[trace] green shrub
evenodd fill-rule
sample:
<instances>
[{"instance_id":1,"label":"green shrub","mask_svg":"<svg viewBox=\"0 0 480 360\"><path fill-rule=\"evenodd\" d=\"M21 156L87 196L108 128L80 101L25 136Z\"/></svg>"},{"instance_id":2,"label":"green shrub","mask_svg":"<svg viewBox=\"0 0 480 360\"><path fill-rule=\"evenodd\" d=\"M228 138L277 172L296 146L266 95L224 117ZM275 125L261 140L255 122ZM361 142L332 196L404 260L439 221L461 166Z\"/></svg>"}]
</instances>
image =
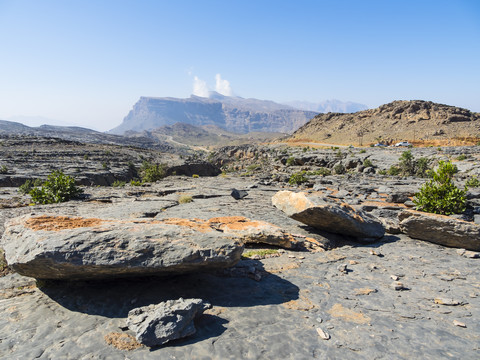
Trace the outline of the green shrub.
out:
<instances>
[{"instance_id":1,"label":"green shrub","mask_svg":"<svg viewBox=\"0 0 480 360\"><path fill-rule=\"evenodd\" d=\"M378 169L377 174L382 175L387 175L387 170L383 169L380 170L379 171Z\"/></svg>"},{"instance_id":2,"label":"green shrub","mask_svg":"<svg viewBox=\"0 0 480 360\"><path fill-rule=\"evenodd\" d=\"M35 204L47 204L64 202L73 198L83 192L75 185L75 181L73 177L66 175L64 175L62 171L53 171L48 177L41 187L33 187L29 193L32 199Z\"/></svg>"},{"instance_id":3,"label":"green shrub","mask_svg":"<svg viewBox=\"0 0 480 360\"><path fill-rule=\"evenodd\" d=\"M336 175L337 174L344 174L346 170L343 164L341 163L336 164L333 168L333 169Z\"/></svg>"},{"instance_id":4,"label":"green shrub","mask_svg":"<svg viewBox=\"0 0 480 360\"><path fill-rule=\"evenodd\" d=\"M289 184L292 185L299 185L304 183L308 181L308 179L304 174L303 172L299 172L291 175L289 179Z\"/></svg>"},{"instance_id":5,"label":"green shrub","mask_svg":"<svg viewBox=\"0 0 480 360\"><path fill-rule=\"evenodd\" d=\"M295 158L293 157L289 157L286 161L286 165L289 166L291 166L295 164Z\"/></svg>"},{"instance_id":6,"label":"green shrub","mask_svg":"<svg viewBox=\"0 0 480 360\"><path fill-rule=\"evenodd\" d=\"M314 171L310 171L306 173L306 175L315 176L315 175L319 175L326 176L331 175L331 170L327 168L323 167L320 167L320 168Z\"/></svg>"},{"instance_id":7,"label":"green shrub","mask_svg":"<svg viewBox=\"0 0 480 360\"><path fill-rule=\"evenodd\" d=\"M361 149L359 153L362 153L360 154L365 153L366 153L366 150L365 149Z\"/></svg>"},{"instance_id":8,"label":"green shrub","mask_svg":"<svg viewBox=\"0 0 480 360\"><path fill-rule=\"evenodd\" d=\"M22 194L29 194L31 190L35 187L37 187L41 186L43 182L42 181L41 179L27 179L24 184L19 187L19 192Z\"/></svg>"},{"instance_id":9,"label":"green shrub","mask_svg":"<svg viewBox=\"0 0 480 360\"><path fill-rule=\"evenodd\" d=\"M415 175L419 177L427 177L431 175L430 162L430 160L426 158L422 157L415 161Z\"/></svg>"},{"instance_id":10,"label":"green shrub","mask_svg":"<svg viewBox=\"0 0 480 360\"><path fill-rule=\"evenodd\" d=\"M404 176L410 176L415 174L415 163L414 158L410 150L406 151L404 151L400 157L399 165L398 166L400 170L400 173Z\"/></svg>"},{"instance_id":11,"label":"green shrub","mask_svg":"<svg viewBox=\"0 0 480 360\"><path fill-rule=\"evenodd\" d=\"M137 180L131 180L130 183L131 186L140 186L142 185L141 181Z\"/></svg>"},{"instance_id":12,"label":"green shrub","mask_svg":"<svg viewBox=\"0 0 480 360\"><path fill-rule=\"evenodd\" d=\"M126 182L125 181L115 180L112 185L112 187L122 187L126 185Z\"/></svg>"},{"instance_id":13,"label":"green shrub","mask_svg":"<svg viewBox=\"0 0 480 360\"><path fill-rule=\"evenodd\" d=\"M400 170L399 167L398 167L394 165L390 165L392 166L388 169L387 174L391 176L395 176L400 174Z\"/></svg>"},{"instance_id":14,"label":"green shrub","mask_svg":"<svg viewBox=\"0 0 480 360\"><path fill-rule=\"evenodd\" d=\"M473 176L467 180L466 183L466 187L470 188L473 187L480 187L480 180L476 177L478 176Z\"/></svg>"},{"instance_id":15,"label":"green shrub","mask_svg":"<svg viewBox=\"0 0 480 360\"><path fill-rule=\"evenodd\" d=\"M192 178L199 178L199 175L198 174L194 174L193 173Z\"/></svg>"},{"instance_id":16,"label":"green shrub","mask_svg":"<svg viewBox=\"0 0 480 360\"><path fill-rule=\"evenodd\" d=\"M141 168L141 178L143 182L155 182L162 179L166 176L166 172L165 168L163 164L153 164L146 161L144 161Z\"/></svg>"},{"instance_id":17,"label":"green shrub","mask_svg":"<svg viewBox=\"0 0 480 360\"><path fill-rule=\"evenodd\" d=\"M261 168L261 166L257 164L252 164L248 166L247 167L247 171L253 171Z\"/></svg>"},{"instance_id":18,"label":"green shrub","mask_svg":"<svg viewBox=\"0 0 480 360\"><path fill-rule=\"evenodd\" d=\"M449 162L440 161L438 171L432 171L432 179L423 185L420 190L419 193L415 194L413 201L416 206L417 210L432 213L447 215L465 212L466 204L466 190L462 190L456 187L453 182L453 176L458 170L456 166Z\"/></svg>"},{"instance_id":19,"label":"green shrub","mask_svg":"<svg viewBox=\"0 0 480 360\"><path fill-rule=\"evenodd\" d=\"M365 159L363 162L363 166L366 167L373 167L373 164L370 159Z\"/></svg>"},{"instance_id":20,"label":"green shrub","mask_svg":"<svg viewBox=\"0 0 480 360\"><path fill-rule=\"evenodd\" d=\"M460 155L455 159L461 161L463 160L466 160L467 158L468 157L464 154L462 154Z\"/></svg>"},{"instance_id":21,"label":"green shrub","mask_svg":"<svg viewBox=\"0 0 480 360\"><path fill-rule=\"evenodd\" d=\"M8 174L8 169L6 165L2 165L0 168L0 174Z\"/></svg>"}]
</instances>

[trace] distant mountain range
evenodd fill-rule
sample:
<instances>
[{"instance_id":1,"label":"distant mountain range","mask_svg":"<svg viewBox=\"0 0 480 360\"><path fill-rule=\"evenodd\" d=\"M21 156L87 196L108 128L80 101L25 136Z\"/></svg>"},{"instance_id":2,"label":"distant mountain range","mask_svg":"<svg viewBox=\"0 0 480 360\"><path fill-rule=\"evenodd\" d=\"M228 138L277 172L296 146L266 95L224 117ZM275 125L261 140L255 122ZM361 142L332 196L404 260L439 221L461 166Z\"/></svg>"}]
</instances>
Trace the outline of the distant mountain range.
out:
<instances>
[{"instance_id":1,"label":"distant mountain range","mask_svg":"<svg viewBox=\"0 0 480 360\"><path fill-rule=\"evenodd\" d=\"M122 134L129 130L138 131L149 130L164 126L169 126L179 122L196 126L213 125L234 133L247 133L256 131L265 132L274 132L291 133L315 116L318 112L299 110L287 105L276 103L272 101L224 96L215 92L210 92L209 98L194 96L185 99L175 98L164 98L142 97L124 119L121 125L109 131L115 134Z\"/></svg>"},{"instance_id":2,"label":"distant mountain range","mask_svg":"<svg viewBox=\"0 0 480 360\"><path fill-rule=\"evenodd\" d=\"M296 101L286 102L285 104L301 110L312 111L320 113L327 113L331 112L336 113L352 113L368 109L368 106L358 103L347 101L349 102L343 102L339 100L333 99L316 103L303 101Z\"/></svg>"}]
</instances>

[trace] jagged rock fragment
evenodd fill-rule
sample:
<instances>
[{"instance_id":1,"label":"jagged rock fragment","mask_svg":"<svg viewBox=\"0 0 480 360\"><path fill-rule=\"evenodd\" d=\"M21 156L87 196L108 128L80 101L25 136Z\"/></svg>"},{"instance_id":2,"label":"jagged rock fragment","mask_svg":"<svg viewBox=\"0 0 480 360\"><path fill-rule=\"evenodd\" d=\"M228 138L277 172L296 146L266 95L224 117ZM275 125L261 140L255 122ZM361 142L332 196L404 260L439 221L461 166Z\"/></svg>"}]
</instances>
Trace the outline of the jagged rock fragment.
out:
<instances>
[{"instance_id":1,"label":"jagged rock fragment","mask_svg":"<svg viewBox=\"0 0 480 360\"><path fill-rule=\"evenodd\" d=\"M141 343L150 347L162 345L172 340L183 338L194 334L196 331L193 320L212 306L201 299L185 299L181 298L177 300L169 300L161 303L133 309L128 312L127 325L129 329L135 332L137 340Z\"/></svg>"}]
</instances>

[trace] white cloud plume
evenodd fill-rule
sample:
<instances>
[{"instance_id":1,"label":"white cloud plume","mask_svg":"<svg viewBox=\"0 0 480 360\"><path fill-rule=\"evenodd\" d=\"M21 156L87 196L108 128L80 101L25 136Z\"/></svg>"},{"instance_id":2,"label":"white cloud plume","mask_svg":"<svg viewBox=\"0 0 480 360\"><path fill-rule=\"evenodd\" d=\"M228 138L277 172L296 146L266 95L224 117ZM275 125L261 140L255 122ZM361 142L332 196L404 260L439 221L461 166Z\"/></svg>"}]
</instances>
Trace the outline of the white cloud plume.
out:
<instances>
[{"instance_id":1,"label":"white cloud plume","mask_svg":"<svg viewBox=\"0 0 480 360\"><path fill-rule=\"evenodd\" d=\"M225 96L232 96L233 92L231 87L229 81L222 79L220 74L216 74L215 78L216 80L216 85L215 90L219 93Z\"/></svg>"},{"instance_id":2,"label":"white cloud plume","mask_svg":"<svg viewBox=\"0 0 480 360\"><path fill-rule=\"evenodd\" d=\"M193 89L193 94L197 96L203 97L207 97L209 96L209 92L206 81L200 79L196 76L194 76Z\"/></svg>"}]
</instances>

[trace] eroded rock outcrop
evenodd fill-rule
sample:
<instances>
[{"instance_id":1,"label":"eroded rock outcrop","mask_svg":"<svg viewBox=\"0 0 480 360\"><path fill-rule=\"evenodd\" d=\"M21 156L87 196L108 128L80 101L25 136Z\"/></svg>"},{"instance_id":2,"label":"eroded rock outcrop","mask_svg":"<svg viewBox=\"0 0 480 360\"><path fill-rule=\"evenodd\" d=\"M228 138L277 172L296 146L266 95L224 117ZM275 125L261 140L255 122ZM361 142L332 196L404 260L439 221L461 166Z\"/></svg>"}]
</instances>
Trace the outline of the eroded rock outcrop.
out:
<instances>
[{"instance_id":1,"label":"eroded rock outcrop","mask_svg":"<svg viewBox=\"0 0 480 360\"><path fill-rule=\"evenodd\" d=\"M308 195L303 192L296 193L291 191L280 191L273 196L272 200L272 204L292 218L303 223L321 230L339 234L346 235L365 240L372 239L377 239L383 237L385 229L381 222L368 214L360 210L356 210L348 204L341 204L327 203L320 197L312 195Z\"/></svg>"},{"instance_id":2,"label":"eroded rock outcrop","mask_svg":"<svg viewBox=\"0 0 480 360\"><path fill-rule=\"evenodd\" d=\"M7 263L17 272L23 275L44 279L96 279L117 277L157 275L190 272L233 266L240 258L244 243L264 243L286 248L296 248L309 239L299 239L275 225L261 221L253 221L241 216L219 217L207 220L178 218L134 220L103 219L49 215L26 216L9 220L6 225L3 240Z\"/></svg>"},{"instance_id":3,"label":"eroded rock outcrop","mask_svg":"<svg viewBox=\"0 0 480 360\"><path fill-rule=\"evenodd\" d=\"M191 272L233 266L241 257L243 246L237 239L229 237L205 224L183 219L155 220L114 220L47 215L33 216L28 215L10 220L6 225L3 240L7 263L17 272L23 275L43 279L96 279L117 277L158 275Z\"/></svg>"},{"instance_id":4,"label":"eroded rock outcrop","mask_svg":"<svg viewBox=\"0 0 480 360\"><path fill-rule=\"evenodd\" d=\"M469 250L480 251L480 225L446 216L410 210L402 212L399 216L401 231L410 237L427 241L451 247L463 248Z\"/></svg>"}]
</instances>

